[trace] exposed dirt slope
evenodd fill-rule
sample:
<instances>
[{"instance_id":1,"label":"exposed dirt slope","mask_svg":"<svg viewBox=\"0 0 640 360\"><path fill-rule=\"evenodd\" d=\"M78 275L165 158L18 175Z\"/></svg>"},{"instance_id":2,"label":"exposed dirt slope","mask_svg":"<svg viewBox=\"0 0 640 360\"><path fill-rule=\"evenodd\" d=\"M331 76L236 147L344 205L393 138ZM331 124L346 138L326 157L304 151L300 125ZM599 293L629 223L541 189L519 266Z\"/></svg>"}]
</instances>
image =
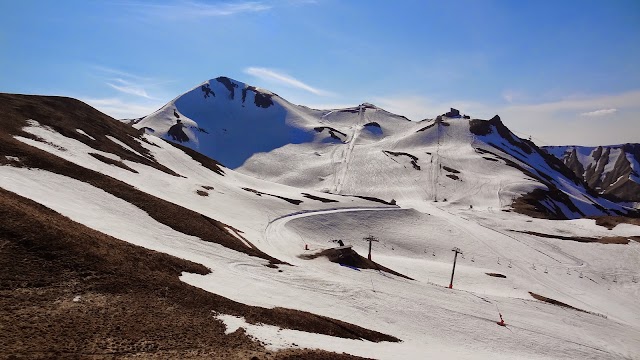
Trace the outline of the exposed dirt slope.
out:
<instances>
[{"instance_id":1,"label":"exposed dirt slope","mask_svg":"<svg viewBox=\"0 0 640 360\"><path fill-rule=\"evenodd\" d=\"M212 316L216 313L244 316L250 323L261 323L341 337L376 341L396 339L388 336L339 321L303 312L283 308L268 309L244 305L180 282L178 276L183 272L206 274L209 270L198 264L128 244L86 227L30 200L0 189L0 248L0 262L3 272L0 282L0 316L4 330L0 332L0 354L32 358L73 357L117 355L121 356L140 355L144 357L201 357L250 359L253 355L259 358L286 358L284 354L272 354L240 332L224 335L225 326ZM304 358L351 358L307 351L299 353Z\"/></svg>"}]
</instances>

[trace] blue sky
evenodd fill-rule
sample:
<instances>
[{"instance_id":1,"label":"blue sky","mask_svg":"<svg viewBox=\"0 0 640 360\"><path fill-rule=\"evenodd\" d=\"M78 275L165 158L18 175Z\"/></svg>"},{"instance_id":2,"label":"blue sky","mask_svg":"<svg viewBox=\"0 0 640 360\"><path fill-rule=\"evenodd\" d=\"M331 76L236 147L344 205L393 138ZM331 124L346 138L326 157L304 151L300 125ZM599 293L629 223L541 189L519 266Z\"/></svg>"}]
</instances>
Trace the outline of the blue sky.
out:
<instances>
[{"instance_id":1,"label":"blue sky","mask_svg":"<svg viewBox=\"0 0 640 360\"><path fill-rule=\"evenodd\" d=\"M293 103L317 107L351 106L366 101L417 120L434 116L454 106L475 117L487 118L499 113L506 125L523 137L532 136L538 144L572 144L591 145L640 141L640 0L487 1L270 0L242 1L41 1L0 1L0 92L73 96L81 99L117 118L147 115L176 96L206 80L222 75L272 90Z\"/></svg>"}]
</instances>

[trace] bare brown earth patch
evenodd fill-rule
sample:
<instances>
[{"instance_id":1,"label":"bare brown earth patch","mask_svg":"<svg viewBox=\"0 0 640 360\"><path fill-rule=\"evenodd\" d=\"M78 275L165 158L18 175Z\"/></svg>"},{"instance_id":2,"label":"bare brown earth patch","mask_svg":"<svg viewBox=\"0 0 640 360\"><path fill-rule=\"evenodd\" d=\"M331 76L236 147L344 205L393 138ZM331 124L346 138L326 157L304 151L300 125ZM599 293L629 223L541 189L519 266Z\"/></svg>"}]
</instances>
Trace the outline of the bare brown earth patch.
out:
<instances>
[{"instance_id":1,"label":"bare brown earth patch","mask_svg":"<svg viewBox=\"0 0 640 360\"><path fill-rule=\"evenodd\" d=\"M281 199L295 205L298 205L303 202L302 200L292 199L281 196L262 192L254 189L248 188L244 187L246 188L242 188L243 190L254 193L259 196L265 195Z\"/></svg>"},{"instance_id":2,"label":"bare brown earth patch","mask_svg":"<svg viewBox=\"0 0 640 360\"><path fill-rule=\"evenodd\" d=\"M405 156L409 158L414 169L417 170L421 170L420 166L416 163L419 159L419 158L415 156L408 153L402 152L396 152L383 150L383 154L384 153L388 156L390 155L396 157L401 156Z\"/></svg>"},{"instance_id":3,"label":"bare brown earth patch","mask_svg":"<svg viewBox=\"0 0 640 360\"><path fill-rule=\"evenodd\" d=\"M94 153L89 153L91 156L105 163L116 166L134 173L138 173L139 172L131 168L125 164L121 161L115 160L107 157L100 154Z\"/></svg>"},{"instance_id":4,"label":"bare brown earth patch","mask_svg":"<svg viewBox=\"0 0 640 360\"><path fill-rule=\"evenodd\" d=\"M567 240L585 243L591 243L614 244L628 244L630 240L628 239L632 239L640 242L640 236L634 236L624 237L620 236L610 237L593 238L589 237L571 237L559 235L541 233L530 231L524 231L510 230L512 231L541 237L564 240Z\"/></svg>"},{"instance_id":5,"label":"bare brown earth patch","mask_svg":"<svg viewBox=\"0 0 640 360\"><path fill-rule=\"evenodd\" d=\"M492 277L505 278L508 276L499 273L487 273L485 274Z\"/></svg>"},{"instance_id":6,"label":"bare brown earth patch","mask_svg":"<svg viewBox=\"0 0 640 360\"><path fill-rule=\"evenodd\" d=\"M369 196L355 195L334 194L337 195L348 197L355 197L373 202L381 203L387 205L396 205L396 204L395 200L388 201L378 198Z\"/></svg>"},{"instance_id":7,"label":"bare brown earth patch","mask_svg":"<svg viewBox=\"0 0 640 360\"><path fill-rule=\"evenodd\" d=\"M607 318L607 316L599 313L588 311L574 307L565 303L544 296L531 292L529 292L530 295L537 300L545 302L554 305L574 310L605 318Z\"/></svg>"},{"instance_id":8,"label":"bare brown earth patch","mask_svg":"<svg viewBox=\"0 0 640 360\"><path fill-rule=\"evenodd\" d=\"M623 216L598 216L596 217L588 217L596 220L596 225L602 226L607 228L611 230L619 224L624 223L629 224L636 225L640 226L640 218L627 217Z\"/></svg>"},{"instance_id":9,"label":"bare brown earth patch","mask_svg":"<svg viewBox=\"0 0 640 360\"><path fill-rule=\"evenodd\" d=\"M159 170L175 176L180 176L163 165L155 161L147 149L143 147L135 139L140 137L142 132L128 125L115 120L78 100L66 97L8 94L0 93L0 112L3 132L0 136L0 141L4 142L6 137L17 135L37 140L34 136L21 130L23 126L27 126L27 120L32 119L46 126L67 137L74 139L98 150L114 154L125 160L139 163L153 167ZM106 135L112 136L128 146L143 156L137 154L108 139ZM93 140L78 132L78 128L96 140Z\"/></svg>"},{"instance_id":10,"label":"bare brown earth patch","mask_svg":"<svg viewBox=\"0 0 640 360\"><path fill-rule=\"evenodd\" d=\"M224 170L220 168L221 164L215 160L208 157L190 148L180 144L173 142L164 140L168 143L177 148L181 150L188 155L194 160L198 162L203 166L208 169L218 174L219 175L224 176Z\"/></svg>"},{"instance_id":11,"label":"bare brown earth patch","mask_svg":"<svg viewBox=\"0 0 640 360\"><path fill-rule=\"evenodd\" d=\"M307 198L325 203L339 202L337 200L329 199L313 195L306 193L302 193L303 196Z\"/></svg>"},{"instance_id":12,"label":"bare brown earth patch","mask_svg":"<svg viewBox=\"0 0 640 360\"><path fill-rule=\"evenodd\" d=\"M126 357L159 358L208 358L249 359L256 355L259 359L307 358L312 359L356 359L350 356L306 350L293 350L280 353L266 351L262 345L246 336L241 330L225 336L225 325L213 317L217 313L244 316L248 322L269 324L285 328L353 339L366 339L372 341L399 341L395 338L340 321L304 312L281 308L270 309L248 306L182 283L178 277L184 272L207 274L210 270L199 264L129 244L79 224L39 204L0 188L0 265L3 270L0 276L0 315L2 327L12 331L0 331L0 355L15 358L101 358Z\"/></svg>"},{"instance_id":13,"label":"bare brown earth patch","mask_svg":"<svg viewBox=\"0 0 640 360\"><path fill-rule=\"evenodd\" d=\"M368 259L361 256L351 248L349 247L338 249L334 248L326 249L316 253L299 255L301 259L310 260L320 257L325 257L332 262L349 266L361 269L370 269L379 270L385 272L411 280L415 280L414 279L378 264Z\"/></svg>"},{"instance_id":14,"label":"bare brown earth patch","mask_svg":"<svg viewBox=\"0 0 640 360\"><path fill-rule=\"evenodd\" d=\"M443 165L442 168L446 171L456 174L458 174L461 172L457 170Z\"/></svg>"},{"instance_id":15,"label":"bare brown earth patch","mask_svg":"<svg viewBox=\"0 0 640 360\"><path fill-rule=\"evenodd\" d=\"M199 195L204 197L209 196L209 193L205 191L201 190L197 189L199 190L196 190L196 193Z\"/></svg>"}]
</instances>

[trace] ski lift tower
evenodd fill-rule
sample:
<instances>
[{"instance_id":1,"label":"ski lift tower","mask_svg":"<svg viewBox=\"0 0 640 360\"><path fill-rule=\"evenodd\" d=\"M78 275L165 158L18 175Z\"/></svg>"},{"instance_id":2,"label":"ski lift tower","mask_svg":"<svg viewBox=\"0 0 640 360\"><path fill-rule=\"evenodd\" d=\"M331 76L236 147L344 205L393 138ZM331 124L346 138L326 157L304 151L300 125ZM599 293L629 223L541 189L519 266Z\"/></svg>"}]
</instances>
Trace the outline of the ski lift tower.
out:
<instances>
[{"instance_id":1,"label":"ski lift tower","mask_svg":"<svg viewBox=\"0 0 640 360\"><path fill-rule=\"evenodd\" d=\"M363 238L364 241L368 241L369 243L368 260L371 260L371 256L372 242L376 242L380 241L376 238L370 235L367 237Z\"/></svg>"}]
</instances>

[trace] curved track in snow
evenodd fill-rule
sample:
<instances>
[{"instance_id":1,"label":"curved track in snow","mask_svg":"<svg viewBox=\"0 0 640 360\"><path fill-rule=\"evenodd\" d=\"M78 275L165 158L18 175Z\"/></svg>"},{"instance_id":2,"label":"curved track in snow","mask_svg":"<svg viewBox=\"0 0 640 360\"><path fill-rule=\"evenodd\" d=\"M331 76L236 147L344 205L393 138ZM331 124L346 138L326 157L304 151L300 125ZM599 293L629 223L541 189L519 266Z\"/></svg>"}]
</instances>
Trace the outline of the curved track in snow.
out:
<instances>
[{"instance_id":1,"label":"curved track in snow","mask_svg":"<svg viewBox=\"0 0 640 360\"><path fill-rule=\"evenodd\" d=\"M269 251L272 256L291 263L299 263L303 261L307 264L307 260L300 260L299 255L304 253L304 249L307 243L303 238L298 235L299 240L292 241L287 239L285 227L288 222L296 219L327 214L347 212L368 211L383 211L404 210L399 207L362 207L338 208L318 210L304 211L287 214L270 221L264 231L264 238L266 247L262 251ZM310 250L319 250L317 248Z\"/></svg>"}]
</instances>

